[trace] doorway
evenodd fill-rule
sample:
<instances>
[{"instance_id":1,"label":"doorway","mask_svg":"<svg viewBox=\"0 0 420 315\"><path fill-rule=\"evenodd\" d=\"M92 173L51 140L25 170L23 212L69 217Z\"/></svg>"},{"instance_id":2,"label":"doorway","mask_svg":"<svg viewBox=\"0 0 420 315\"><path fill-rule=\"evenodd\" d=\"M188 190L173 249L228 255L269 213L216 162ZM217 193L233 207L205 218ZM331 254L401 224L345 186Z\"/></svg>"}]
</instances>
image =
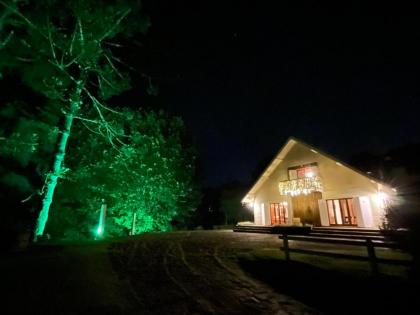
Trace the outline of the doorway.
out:
<instances>
[{"instance_id":1,"label":"doorway","mask_svg":"<svg viewBox=\"0 0 420 315\"><path fill-rule=\"evenodd\" d=\"M281 203L270 203L270 207L271 223L272 225L279 224L285 224L287 219L288 214L287 213L287 204L288 203L285 202Z\"/></svg>"},{"instance_id":2,"label":"doorway","mask_svg":"<svg viewBox=\"0 0 420 315\"><path fill-rule=\"evenodd\" d=\"M300 218L300 222L303 224L311 224L316 226L320 226L321 224L319 210L318 200L322 199L322 192L313 192L309 194L304 194L292 197L293 217L296 218Z\"/></svg>"}]
</instances>

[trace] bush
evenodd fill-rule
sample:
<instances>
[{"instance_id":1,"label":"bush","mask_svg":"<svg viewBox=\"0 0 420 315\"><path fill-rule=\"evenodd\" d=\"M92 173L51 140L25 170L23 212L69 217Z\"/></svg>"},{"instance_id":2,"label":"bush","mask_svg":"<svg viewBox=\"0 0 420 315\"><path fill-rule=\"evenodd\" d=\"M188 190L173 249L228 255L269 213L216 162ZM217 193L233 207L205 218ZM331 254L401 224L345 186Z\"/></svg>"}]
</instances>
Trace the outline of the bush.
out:
<instances>
[{"instance_id":1,"label":"bush","mask_svg":"<svg viewBox=\"0 0 420 315\"><path fill-rule=\"evenodd\" d=\"M413 258L413 275L416 280L420 280L420 249L418 245L420 242L420 203L413 201L409 202L406 202L402 204L389 206L385 209L384 220L381 229L383 234L393 241L397 242L401 247L403 249L409 252Z\"/></svg>"}]
</instances>

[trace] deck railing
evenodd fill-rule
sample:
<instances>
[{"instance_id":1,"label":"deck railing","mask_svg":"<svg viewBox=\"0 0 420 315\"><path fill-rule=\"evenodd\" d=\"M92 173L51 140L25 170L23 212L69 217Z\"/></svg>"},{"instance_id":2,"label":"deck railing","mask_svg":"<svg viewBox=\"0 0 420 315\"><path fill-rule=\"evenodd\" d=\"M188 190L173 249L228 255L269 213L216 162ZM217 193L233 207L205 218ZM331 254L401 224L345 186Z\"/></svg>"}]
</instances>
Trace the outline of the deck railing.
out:
<instances>
[{"instance_id":1,"label":"deck railing","mask_svg":"<svg viewBox=\"0 0 420 315\"><path fill-rule=\"evenodd\" d=\"M397 243L388 241L379 240L375 240L371 238L362 236L358 239L347 239L331 238L311 236L292 236L285 234L279 236L279 238L283 240L283 245L281 248L285 254L286 261L291 261L290 253L300 253L328 257L354 260L359 261L368 261L370 266L371 274L376 276L379 272L378 267L378 263L407 266L411 265L411 260L401 259L381 258L377 257L375 248L381 248L398 249L399 247ZM367 256L348 254L327 251L297 248L291 248L289 242L290 240L295 241L313 243L333 244L365 247L367 251Z\"/></svg>"}]
</instances>

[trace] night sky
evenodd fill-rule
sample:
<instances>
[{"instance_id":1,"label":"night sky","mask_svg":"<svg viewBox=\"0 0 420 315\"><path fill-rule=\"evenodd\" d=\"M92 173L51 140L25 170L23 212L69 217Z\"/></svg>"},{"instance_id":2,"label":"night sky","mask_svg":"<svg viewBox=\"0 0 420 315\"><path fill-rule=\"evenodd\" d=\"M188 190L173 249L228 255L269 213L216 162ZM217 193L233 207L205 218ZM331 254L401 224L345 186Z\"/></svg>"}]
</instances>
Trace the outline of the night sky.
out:
<instances>
[{"instance_id":1,"label":"night sky","mask_svg":"<svg viewBox=\"0 0 420 315\"><path fill-rule=\"evenodd\" d=\"M228 1L182 1L155 0L146 2L145 8L151 19L152 25L147 36L138 38L137 44L142 53L136 52L134 65L139 71L151 76L153 82L159 86L159 96L149 97L134 85L144 83L133 81L134 90L122 96L123 101L150 106L163 107L173 113L183 117L199 148L204 170L203 184L216 185L232 180L248 181L257 164L268 157L273 157L289 136L294 136L345 160L360 152L380 153L397 146L420 141L419 111L420 29L420 17L396 16L392 9L387 12L374 11L376 16L369 15L359 7L330 9L308 4L295 6L282 3L281 7L268 7L264 2Z\"/></svg>"}]
</instances>

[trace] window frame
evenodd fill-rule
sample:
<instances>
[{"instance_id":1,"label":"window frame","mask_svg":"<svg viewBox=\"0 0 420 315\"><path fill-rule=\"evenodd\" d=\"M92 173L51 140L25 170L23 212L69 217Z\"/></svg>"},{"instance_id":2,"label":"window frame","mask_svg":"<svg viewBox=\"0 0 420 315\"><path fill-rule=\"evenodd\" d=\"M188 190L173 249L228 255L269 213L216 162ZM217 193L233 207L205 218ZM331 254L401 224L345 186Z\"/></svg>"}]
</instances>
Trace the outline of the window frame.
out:
<instances>
[{"instance_id":1,"label":"window frame","mask_svg":"<svg viewBox=\"0 0 420 315\"><path fill-rule=\"evenodd\" d=\"M328 216L329 224L332 226L357 226L357 218L356 214L354 210L354 198L352 197L344 197L346 198L326 199L326 205ZM342 201L345 201L346 206L348 214L348 216L350 219L348 223L345 223L345 217L343 212ZM338 223L336 212L336 202L338 203L340 215L341 217L341 224ZM334 221L336 222L331 222L331 219L330 210L332 210L332 214L334 215ZM329 201L330 201L333 207L334 208L330 209L329 205ZM351 203L351 208L350 205L350 201Z\"/></svg>"},{"instance_id":2,"label":"window frame","mask_svg":"<svg viewBox=\"0 0 420 315\"><path fill-rule=\"evenodd\" d=\"M314 171L315 176L317 176L319 171L318 164L317 162L312 162L314 163L310 163L296 166L290 167L288 167L287 172L288 180L297 180L302 178L306 178L306 169L304 172L305 175L303 177L299 177L299 170L307 168L311 168L313 170L314 167L315 169L315 173ZM291 178L290 173L290 171L296 171L296 178Z\"/></svg>"}]
</instances>

